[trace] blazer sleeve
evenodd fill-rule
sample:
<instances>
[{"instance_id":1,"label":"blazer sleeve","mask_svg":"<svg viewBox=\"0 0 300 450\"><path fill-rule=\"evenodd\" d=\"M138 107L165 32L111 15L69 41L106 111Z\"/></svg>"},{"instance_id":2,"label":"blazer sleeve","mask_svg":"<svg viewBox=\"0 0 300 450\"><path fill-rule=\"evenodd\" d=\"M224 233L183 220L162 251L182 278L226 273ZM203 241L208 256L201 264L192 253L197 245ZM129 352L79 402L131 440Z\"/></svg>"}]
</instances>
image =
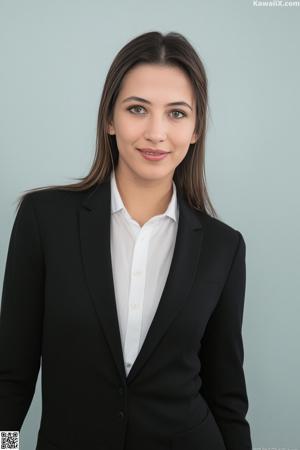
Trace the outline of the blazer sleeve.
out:
<instances>
[{"instance_id":1,"label":"blazer sleeve","mask_svg":"<svg viewBox=\"0 0 300 450\"><path fill-rule=\"evenodd\" d=\"M0 317L0 430L20 431L34 394L36 382L40 366L42 331L43 309L44 275L44 261L38 225L31 193L25 195L16 215L10 238L4 275Z\"/></svg>"},{"instance_id":2,"label":"blazer sleeve","mask_svg":"<svg viewBox=\"0 0 300 450\"><path fill-rule=\"evenodd\" d=\"M235 230L238 234L237 244L235 253L228 276L217 305L208 322L200 351L202 385L200 389L210 408L222 435L227 450L252 450L252 445L249 424L245 418L248 410L248 401L243 366L244 354L242 336L242 326L246 280L246 265L245 261L246 249L244 238L240 232Z\"/></svg>"}]
</instances>

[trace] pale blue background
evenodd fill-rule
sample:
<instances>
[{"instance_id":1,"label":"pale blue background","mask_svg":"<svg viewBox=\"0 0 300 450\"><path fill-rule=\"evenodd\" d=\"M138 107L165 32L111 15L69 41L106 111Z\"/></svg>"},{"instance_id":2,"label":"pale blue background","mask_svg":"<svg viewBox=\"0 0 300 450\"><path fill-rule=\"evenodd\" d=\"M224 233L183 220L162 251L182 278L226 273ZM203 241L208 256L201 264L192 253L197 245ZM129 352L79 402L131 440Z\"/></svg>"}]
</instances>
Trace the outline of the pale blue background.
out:
<instances>
[{"instance_id":1,"label":"pale blue background","mask_svg":"<svg viewBox=\"0 0 300 450\"><path fill-rule=\"evenodd\" d=\"M179 31L189 39L203 59L208 74L211 115L208 130L206 168L209 192L214 205L224 221L243 232L247 248L247 283L243 330L245 354L245 370L250 406L247 417L252 427L253 448L300 449L299 412L300 386L299 340L300 240L299 163L300 72L299 53L300 31L300 7L254 7L251 0L163 1L43 0L0 0L0 29L1 75L0 83L1 155L0 191L1 213L1 282L3 277L8 242L14 218L15 199L23 190L39 186L72 182L73 178L86 175L94 155L98 106L105 75L117 51L130 39L146 31ZM40 375L35 395L21 432L22 450L32 450L35 446L41 411Z\"/></svg>"}]
</instances>

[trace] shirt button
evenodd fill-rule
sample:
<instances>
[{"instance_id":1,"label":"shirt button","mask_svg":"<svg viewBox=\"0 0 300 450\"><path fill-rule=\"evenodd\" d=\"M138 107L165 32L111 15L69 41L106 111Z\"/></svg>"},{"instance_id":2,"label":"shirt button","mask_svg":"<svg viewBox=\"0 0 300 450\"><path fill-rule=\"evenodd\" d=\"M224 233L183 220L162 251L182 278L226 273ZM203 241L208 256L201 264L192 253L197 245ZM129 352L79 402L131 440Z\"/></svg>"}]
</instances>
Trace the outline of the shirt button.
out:
<instances>
[{"instance_id":1,"label":"shirt button","mask_svg":"<svg viewBox=\"0 0 300 450\"><path fill-rule=\"evenodd\" d=\"M127 368L131 367L131 363L126 363L126 367L129 367Z\"/></svg>"},{"instance_id":2,"label":"shirt button","mask_svg":"<svg viewBox=\"0 0 300 450\"><path fill-rule=\"evenodd\" d=\"M132 273L134 274L132 275L136 276L142 274L142 272L140 271L136 271Z\"/></svg>"},{"instance_id":3,"label":"shirt button","mask_svg":"<svg viewBox=\"0 0 300 450\"><path fill-rule=\"evenodd\" d=\"M134 309L139 309L139 304L135 304L131 305L131 308Z\"/></svg>"}]
</instances>

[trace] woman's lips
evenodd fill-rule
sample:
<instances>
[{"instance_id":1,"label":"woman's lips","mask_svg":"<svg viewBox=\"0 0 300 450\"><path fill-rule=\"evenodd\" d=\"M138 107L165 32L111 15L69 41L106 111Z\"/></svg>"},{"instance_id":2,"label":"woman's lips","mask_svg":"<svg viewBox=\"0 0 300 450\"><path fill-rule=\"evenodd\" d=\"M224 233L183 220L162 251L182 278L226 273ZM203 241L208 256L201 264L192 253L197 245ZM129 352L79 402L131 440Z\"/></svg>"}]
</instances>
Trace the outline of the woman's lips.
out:
<instances>
[{"instance_id":1,"label":"woman's lips","mask_svg":"<svg viewBox=\"0 0 300 450\"><path fill-rule=\"evenodd\" d=\"M143 150L137 149L143 157L144 158L147 160L152 161L158 161L163 159L167 157L168 153L162 153L158 152L151 154Z\"/></svg>"},{"instance_id":2,"label":"woman's lips","mask_svg":"<svg viewBox=\"0 0 300 450\"><path fill-rule=\"evenodd\" d=\"M165 154L170 153L166 151L161 149L154 149L148 148L144 148L142 149L138 149L139 151L147 153L158 154Z\"/></svg>"}]
</instances>

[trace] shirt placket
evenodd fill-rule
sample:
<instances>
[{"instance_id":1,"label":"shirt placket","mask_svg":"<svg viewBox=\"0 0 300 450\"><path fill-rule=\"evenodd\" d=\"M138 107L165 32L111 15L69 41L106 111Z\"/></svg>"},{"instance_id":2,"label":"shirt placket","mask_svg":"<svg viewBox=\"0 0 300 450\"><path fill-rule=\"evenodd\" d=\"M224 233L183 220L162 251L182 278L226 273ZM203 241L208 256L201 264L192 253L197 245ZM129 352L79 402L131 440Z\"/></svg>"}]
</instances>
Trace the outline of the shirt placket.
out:
<instances>
[{"instance_id":1,"label":"shirt placket","mask_svg":"<svg viewBox=\"0 0 300 450\"><path fill-rule=\"evenodd\" d=\"M126 373L128 374L138 354L140 342L142 322L144 295L145 291L147 258L152 225L148 224L142 227L136 239L133 253L132 264L130 275L130 283L128 309L128 318L126 334L124 348Z\"/></svg>"}]
</instances>

